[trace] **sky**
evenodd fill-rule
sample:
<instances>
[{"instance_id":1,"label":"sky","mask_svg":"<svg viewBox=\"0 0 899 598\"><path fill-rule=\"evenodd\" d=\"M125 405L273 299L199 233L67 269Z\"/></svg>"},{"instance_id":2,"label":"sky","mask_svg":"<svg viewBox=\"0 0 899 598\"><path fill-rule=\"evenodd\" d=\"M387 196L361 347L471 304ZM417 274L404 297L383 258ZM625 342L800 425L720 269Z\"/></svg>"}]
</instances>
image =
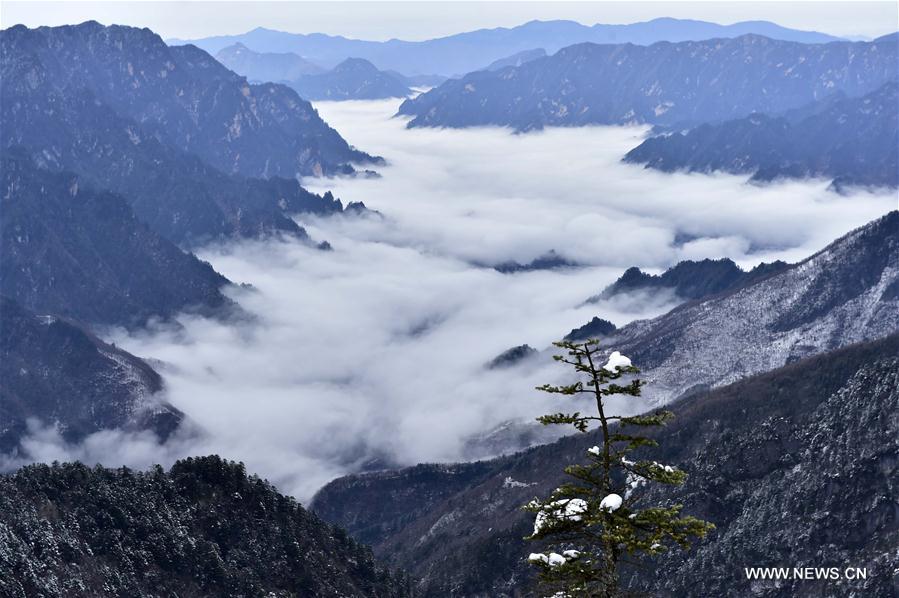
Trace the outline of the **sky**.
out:
<instances>
[{"instance_id":1,"label":"sky","mask_svg":"<svg viewBox=\"0 0 899 598\"><path fill-rule=\"evenodd\" d=\"M66 445L53 429L35 429L24 447L36 461L71 460L142 468L186 456L215 453L237 461L304 501L332 478L368 467L479 458L520 446L517 433L538 430L534 417L566 408L557 397L533 390L538 384L571 382L547 352L551 342L598 315L618 325L663 313L673 306L670 293L587 302L634 264L655 273L683 259L731 257L747 269L763 260L799 261L845 233L896 207L895 193L860 193L844 196L828 191L826 179L747 185L747 176L660 173L620 162L620 157L644 138L645 127L562 127L521 135L496 127L449 130L404 127L406 119L394 117L399 100L319 103L315 107L352 145L387 158L378 178L306 179L303 183L316 192L332 189L344 202L363 201L381 216L298 217L315 242L327 240L334 249L326 252L296 240L251 241L202 248L198 255L234 282L253 286L227 290L251 317L234 323L181 314L176 325L157 323L142 331L103 331L103 337L135 355L149 358L165 379L165 398L189 416L189 425L162 447L148 433L98 432L78 446ZM524 263L553 249L584 267L503 275L489 266L510 260ZM485 365L505 350L525 343L544 351L517 367L490 369ZM648 404L631 400L614 408L623 414L644 411ZM656 383L645 388L644 397L663 398Z\"/></svg>"},{"instance_id":2,"label":"sky","mask_svg":"<svg viewBox=\"0 0 899 598\"><path fill-rule=\"evenodd\" d=\"M20 23L30 26L71 24L93 19L102 23L148 27L166 38L188 39L223 34L237 34L259 27L299 33L318 32L361 39L380 40L390 39L421 40L482 28L515 26L531 20L571 19L590 25L597 23L618 24L642 21L663 16L711 21L723 24L746 20L769 20L788 27L818 31L840 36L875 37L898 30L899 10L897 2L786 2L753 0L733 2L381 2L374 1L352 2L106 2L56 1L0 2L0 23L4 28Z\"/></svg>"}]
</instances>

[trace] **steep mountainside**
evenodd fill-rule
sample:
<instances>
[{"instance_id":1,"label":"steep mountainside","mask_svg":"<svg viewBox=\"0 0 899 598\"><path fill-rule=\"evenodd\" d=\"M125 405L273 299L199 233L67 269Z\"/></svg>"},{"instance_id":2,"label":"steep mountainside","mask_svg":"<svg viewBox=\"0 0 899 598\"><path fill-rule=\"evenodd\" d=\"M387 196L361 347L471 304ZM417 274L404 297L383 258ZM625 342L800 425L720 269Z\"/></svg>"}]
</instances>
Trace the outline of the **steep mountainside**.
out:
<instances>
[{"instance_id":1,"label":"steep mountainside","mask_svg":"<svg viewBox=\"0 0 899 598\"><path fill-rule=\"evenodd\" d=\"M700 393L670 405L677 417L656 436L661 446L646 453L649 458L677 465L690 474L684 487L651 498L683 502L686 512L713 521L718 529L688 554L676 550L624 572L625 584L664 597L741 595L796 597L860 595L885 598L893 595L893 572L899 564L894 542L899 529L895 511L899 473L895 457L899 443L899 335L882 340L854 346L812 358L709 392ZM585 461L584 450L597 442L593 434L574 436L512 456L475 464L423 465L401 471L352 475L332 482L316 496L312 508L325 519L347 527L350 534L374 545L375 554L389 562L407 564L425 596L532 596L533 569L524 559L538 547L522 539L531 532L534 518L520 507L536 496L545 496L564 479L563 468L569 463ZM868 580L749 582L743 574L743 566L867 567ZM384 511L369 509L372 504L391 505Z\"/></svg>"},{"instance_id":2,"label":"steep mountainside","mask_svg":"<svg viewBox=\"0 0 899 598\"><path fill-rule=\"evenodd\" d=\"M216 52L215 56L216 60L232 71L247 78L250 82L281 82L296 79L304 75L323 73L325 69L291 52L281 53L260 53L254 52L241 43L235 43Z\"/></svg>"},{"instance_id":3,"label":"steep mountainside","mask_svg":"<svg viewBox=\"0 0 899 598\"><path fill-rule=\"evenodd\" d=\"M824 43L838 39L826 34L790 29L765 21L741 22L727 25L691 20L660 18L645 22L622 25L597 24L588 26L571 21L533 21L511 28L482 29L430 40L412 42L394 39L384 42L359 40L317 33L297 34L258 28L243 34L212 37L192 40L167 40L172 44L192 43L212 54L236 43L242 43L257 52L293 52L319 65L330 67L350 57L366 58L382 69L396 70L405 74L437 73L446 76L474 71L493 61L535 48L543 48L552 53L566 46L580 42L650 44L661 41L675 42L716 38L730 38L752 33L778 39L807 43Z\"/></svg>"},{"instance_id":4,"label":"steep mountainside","mask_svg":"<svg viewBox=\"0 0 899 598\"><path fill-rule=\"evenodd\" d=\"M743 286L787 268L787 264L781 261L760 264L748 272L741 269L730 259L725 258L716 260L706 259L697 262L690 260L680 262L660 275L652 275L642 272L638 267L631 267L620 277L600 294L587 300L591 302L606 299L625 293L666 290L671 291L676 297L686 300L698 300L731 289Z\"/></svg>"},{"instance_id":5,"label":"steep mountainside","mask_svg":"<svg viewBox=\"0 0 899 598\"><path fill-rule=\"evenodd\" d=\"M176 462L167 473L160 467L144 472L70 464L28 466L0 480L0 594L14 598L53 596L292 596L389 598L409 596L406 580L374 563L370 550L349 539L343 531L331 527L261 479L247 475L242 464L229 463L217 457L202 457Z\"/></svg>"},{"instance_id":6,"label":"steep mountainside","mask_svg":"<svg viewBox=\"0 0 899 598\"><path fill-rule=\"evenodd\" d=\"M150 366L132 355L104 343L79 327L50 315L35 315L8 298L0 297L0 453L12 453L26 431L28 418L37 418L44 425L57 425L65 439L72 441L105 428L132 429L150 429L164 437L177 427L182 414L155 395L163 386L160 377Z\"/></svg>"},{"instance_id":7,"label":"steep mountainside","mask_svg":"<svg viewBox=\"0 0 899 598\"><path fill-rule=\"evenodd\" d=\"M825 177L834 179L836 185L899 186L899 87L895 80L860 98L841 97L824 100L796 114L776 118L758 114L714 125L706 124L684 133L675 133L648 139L625 155L625 161L665 171L682 170L708 172L717 170L752 174L752 180L766 181L782 177Z\"/></svg>"},{"instance_id":8,"label":"steep mountainside","mask_svg":"<svg viewBox=\"0 0 899 598\"><path fill-rule=\"evenodd\" d=\"M404 83L392 75L379 70L371 63L366 60L357 58L349 58L338 65L332 70L325 73L304 75L287 83L303 98L313 100L366 100L408 96L412 92Z\"/></svg>"},{"instance_id":9,"label":"steep mountainside","mask_svg":"<svg viewBox=\"0 0 899 598\"><path fill-rule=\"evenodd\" d=\"M838 42L810 45L769 39L758 35L747 35L733 39L714 39L696 42L658 43L651 46L579 44L562 49L556 54L497 72L479 71L448 82L401 105L399 114L414 116L408 126L461 127L481 125L502 125L525 131L548 126L569 126L642 123L663 124L711 122L742 117L754 112L777 113L793 109L841 90L852 97L865 94L896 78L897 36L888 36L874 42Z\"/></svg>"},{"instance_id":10,"label":"steep mountainside","mask_svg":"<svg viewBox=\"0 0 899 598\"><path fill-rule=\"evenodd\" d=\"M104 31L111 37L137 37L136 41L159 40L149 32L117 28L105 29L90 23L77 27L29 30L20 27L0 32L4 84L0 90L2 109L1 147L23 146L40 166L56 170L71 170L98 187L123 194L138 216L158 232L176 243L195 244L225 236L253 236L268 232L281 232L303 236L303 231L284 212L337 212L342 206L329 195L322 197L308 192L292 179L255 179L222 173L196 156L166 142L158 129L170 119L194 121L182 105L170 106L169 98L157 90L161 98L129 98L133 91L146 87L157 89L157 85L135 70L134 63L149 70L155 56L149 48L130 48L134 56L120 56L139 76L127 90L116 87L121 81L88 89L80 79L68 84L55 71L74 61L78 61L67 70L116 75L118 65L84 65L72 50L100 36L99 48L110 51L109 60L116 61L116 45L102 37ZM127 116L128 112L139 112L129 104L143 105L152 115ZM215 70L227 73L226 82L235 76L207 57ZM193 107L208 118L212 111L199 104ZM241 137L240 119L233 120L235 136ZM262 143L271 131L250 135ZM203 83L185 74L188 83L198 88ZM208 83L208 90L219 89L225 82ZM178 105L179 91L170 90ZM72 38L57 41L56 36ZM129 105L114 108L113 103ZM106 90L111 85L117 93ZM150 90L142 95L154 96Z\"/></svg>"},{"instance_id":11,"label":"steep mountainside","mask_svg":"<svg viewBox=\"0 0 899 598\"><path fill-rule=\"evenodd\" d=\"M652 383L644 395L665 403L696 386L727 384L748 375L770 370L803 357L862 341L882 337L899 330L899 212L893 211L836 241L817 254L776 274L708 298L684 304L657 318L633 322L602 341L610 347L632 357Z\"/></svg>"},{"instance_id":12,"label":"steep mountainside","mask_svg":"<svg viewBox=\"0 0 899 598\"><path fill-rule=\"evenodd\" d=\"M373 158L352 148L318 116L315 110L287 87L274 84L252 85L194 46L170 47L149 30L87 22L76 26L30 29L18 26L2 31L3 81L16 81L17 92L42 84L67 94L86 91L118 114L138 122L143 130L166 144L194 154L221 171L253 177L317 175L344 171L347 162L370 162Z\"/></svg>"},{"instance_id":13,"label":"steep mountainside","mask_svg":"<svg viewBox=\"0 0 899 598\"><path fill-rule=\"evenodd\" d=\"M183 251L136 219L128 204L120 197L108 192L95 190L71 173L54 173L36 168L27 157L14 153L2 153L2 185L0 231L0 293L42 314L53 314L91 324L140 325L153 316L166 317L186 309L195 309L208 313L231 306L220 289L229 282L208 264Z\"/></svg>"}]
</instances>

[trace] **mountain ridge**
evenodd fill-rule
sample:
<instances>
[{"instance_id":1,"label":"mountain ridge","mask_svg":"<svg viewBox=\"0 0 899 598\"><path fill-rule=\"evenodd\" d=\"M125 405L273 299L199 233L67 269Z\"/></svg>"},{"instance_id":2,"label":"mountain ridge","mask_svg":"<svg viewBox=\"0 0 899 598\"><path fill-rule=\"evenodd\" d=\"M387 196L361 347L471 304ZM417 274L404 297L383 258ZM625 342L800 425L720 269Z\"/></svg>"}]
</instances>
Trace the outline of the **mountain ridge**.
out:
<instances>
[{"instance_id":1,"label":"mountain ridge","mask_svg":"<svg viewBox=\"0 0 899 598\"><path fill-rule=\"evenodd\" d=\"M318 33L297 34L258 27L243 34L189 40L169 39L166 43L177 44L192 43L214 54L227 45L240 42L258 52L294 52L325 67L330 67L351 56L366 58L383 70L396 70L408 76L434 73L446 76L472 72L493 61L502 59L518 52L540 47L552 54L565 46L583 41L602 43L628 42L646 44L664 40L675 41L706 39L717 37L733 37L750 32L765 33L772 37L814 43L833 41L840 39L826 34L788 29L766 21L743 22L726 25L694 20L661 18L648 21L622 25L603 24L585 25L572 21L557 20L545 21L533 20L514 27L500 27L464 32L424 41L408 41L396 39L381 42L355 39Z\"/></svg>"},{"instance_id":2,"label":"mountain ridge","mask_svg":"<svg viewBox=\"0 0 899 598\"><path fill-rule=\"evenodd\" d=\"M582 43L568 46L552 55L497 72L479 71L441 85L402 104L397 114L412 117L407 127L462 127L487 125L504 126L523 132L550 126L561 126L700 123L739 118L754 112L784 112L841 90L849 95L864 95L896 77L897 46L893 39L874 42L836 42L810 45L769 39L758 35L745 35L735 38L673 43L660 42L647 46Z\"/></svg>"}]
</instances>

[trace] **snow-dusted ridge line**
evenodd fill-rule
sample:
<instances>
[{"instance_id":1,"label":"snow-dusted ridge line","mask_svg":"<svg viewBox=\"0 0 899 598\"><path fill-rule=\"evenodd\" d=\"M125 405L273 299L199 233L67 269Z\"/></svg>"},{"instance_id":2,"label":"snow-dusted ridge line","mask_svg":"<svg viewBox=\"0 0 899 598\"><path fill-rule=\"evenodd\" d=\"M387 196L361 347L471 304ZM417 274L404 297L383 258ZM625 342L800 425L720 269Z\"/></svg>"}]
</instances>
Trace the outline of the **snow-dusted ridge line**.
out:
<instances>
[{"instance_id":1,"label":"snow-dusted ridge line","mask_svg":"<svg viewBox=\"0 0 899 598\"><path fill-rule=\"evenodd\" d=\"M800 358L845 346L852 343L879 338L899 330L899 294L892 289L899 289L899 212L894 212L849 233L793 267L747 286L710 298L681 305L661 317L631 323L604 341L604 345L629 355L640 369L647 384L643 393L655 403L666 403L694 387L724 385L749 375L774 369Z\"/></svg>"}]
</instances>

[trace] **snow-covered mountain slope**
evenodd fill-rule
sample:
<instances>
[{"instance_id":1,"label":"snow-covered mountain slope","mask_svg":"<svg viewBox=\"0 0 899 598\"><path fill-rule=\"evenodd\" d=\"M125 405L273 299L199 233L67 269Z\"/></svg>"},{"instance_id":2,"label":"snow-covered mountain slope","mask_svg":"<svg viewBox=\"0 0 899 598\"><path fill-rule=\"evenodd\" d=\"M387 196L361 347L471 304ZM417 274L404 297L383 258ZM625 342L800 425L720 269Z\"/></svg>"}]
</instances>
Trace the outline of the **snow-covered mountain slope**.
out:
<instances>
[{"instance_id":1,"label":"snow-covered mountain slope","mask_svg":"<svg viewBox=\"0 0 899 598\"><path fill-rule=\"evenodd\" d=\"M820 252L779 273L748 286L701 301L685 304L658 318L635 322L622 328L614 335L602 341L607 347L628 354L642 371L648 383L645 394L653 400L666 402L697 386L716 386L730 383L748 375L771 370L801 358L858 342L883 337L899 330L899 212L895 211L837 240Z\"/></svg>"}]
</instances>

